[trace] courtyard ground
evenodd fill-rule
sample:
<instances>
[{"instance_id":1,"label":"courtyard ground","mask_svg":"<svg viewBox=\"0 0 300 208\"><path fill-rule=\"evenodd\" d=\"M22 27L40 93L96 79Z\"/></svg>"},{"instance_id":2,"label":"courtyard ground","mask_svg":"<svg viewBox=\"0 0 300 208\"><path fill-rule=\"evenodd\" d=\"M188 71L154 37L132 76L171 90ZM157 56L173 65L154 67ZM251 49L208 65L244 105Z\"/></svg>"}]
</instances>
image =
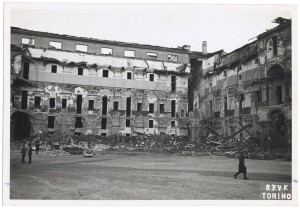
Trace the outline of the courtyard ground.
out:
<instances>
[{"instance_id":1,"label":"courtyard ground","mask_svg":"<svg viewBox=\"0 0 300 208\"><path fill-rule=\"evenodd\" d=\"M237 170L238 160L221 156L202 156L194 157L186 156L145 154L129 155L106 155L98 154L91 158L85 158L81 155L71 156L48 156L40 154L33 154L33 164L20 163L20 151L11 151L10 188L10 199L81 200L85 199L94 200L203 200L208 199L212 200L219 199L262 199L261 194L265 189L266 184L291 184L291 162L279 160L245 160L250 180L244 180L241 173L236 180L232 177Z\"/></svg>"}]
</instances>

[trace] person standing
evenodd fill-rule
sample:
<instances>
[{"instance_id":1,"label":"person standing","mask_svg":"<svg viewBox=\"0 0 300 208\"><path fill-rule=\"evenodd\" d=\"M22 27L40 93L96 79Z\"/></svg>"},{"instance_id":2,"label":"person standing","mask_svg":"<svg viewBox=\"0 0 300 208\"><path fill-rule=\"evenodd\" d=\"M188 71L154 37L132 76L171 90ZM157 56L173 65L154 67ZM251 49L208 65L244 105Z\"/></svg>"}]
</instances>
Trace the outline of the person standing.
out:
<instances>
[{"instance_id":1,"label":"person standing","mask_svg":"<svg viewBox=\"0 0 300 208\"><path fill-rule=\"evenodd\" d=\"M29 144L28 155L29 159L29 163L31 163L31 159L32 160L31 158L32 156L32 152L33 150L30 142Z\"/></svg>"},{"instance_id":2,"label":"person standing","mask_svg":"<svg viewBox=\"0 0 300 208\"><path fill-rule=\"evenodd\" d=\"M36 140L35 144L36 154L38 154L39 150L40 142L39 138L38 140Z\"/></svg>"},{"instance_id":3,"label":"person standing","mask_svg":"<svg viewBox=\"0 0 300 208\"><path fill-rule=\"evenodd\" d=\"M235 177L241 173L245 174L244 175L244 180L248 180L247 175L246 177L247 169L245 165L245 159L243 153L244 152L241 152L239 158L239 162L238 171L234 176L235 179L238 179Z\"/></svg>"},{"instance_id":4,"label":"person standing","mask_svg":"<svg viewBox=\"0 0 300 208\"><path fill-rule=\"evenodd\" d=\"M25 145L24 143L21 149L21 153L22 157L21 159L21 163L25 163L25 159L27 150L26 149Z\"/></svg>"}]
</instances>

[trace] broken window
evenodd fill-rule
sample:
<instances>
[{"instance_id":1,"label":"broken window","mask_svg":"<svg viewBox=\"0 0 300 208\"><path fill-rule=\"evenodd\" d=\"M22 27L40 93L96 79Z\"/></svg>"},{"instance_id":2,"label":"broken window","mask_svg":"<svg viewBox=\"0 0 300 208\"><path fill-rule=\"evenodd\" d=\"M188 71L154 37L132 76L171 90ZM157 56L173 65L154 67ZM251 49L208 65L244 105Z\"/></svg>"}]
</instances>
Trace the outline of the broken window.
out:
<instances>
[{"instance_id":1,"label":"broken window","mask_svg":"<svg viewBox=\"0 0 300 208\"><path fill-rule=\"evenodd\" d=\"M88 50L88 46L86 45L76 45L76 51L83 52L87 52Z\"/></svg>"},{"instance_id":2,"label":"broken window","mask_svg":"<svg viewBox=\"0 0 300 208\"><path fill-rule=\"evenodd\" d=\"M135 57L135 51L129 50L125 50L124 52L124 56L127 57Z\"/></svg>"},{"instance_id":3,"label":"broken window","mask_svg":"<svg viewBox=\"0 0 300 208\"><path fill-rule=\"evenodd\" d=\"M41 106L41 97L37 96L35 96L34 105L35 108L40 108Z\"/></svg>"},{"instance_id":4,"label":"broken window","mask_svg":"<svg viewBox=\"0 0 300 208\"><path fill-rule=\"evenodd\" d=\"M184 110L181 110L181 117L184 117Z\"/></svg>"},{"instance_id":5,"label":"broken window","mask_svg":"<svg viewBox=\"0 0 300 208\"><path fill-rule=\"evenodd\" d=\"M115 101L114 100L113 109L114 111L118 111L119 109L119 102Z\"/></svg>"},{"instance_id":6,"label":"broken window","mask_svg":"<svg viewBox=\"0 0 300 208\"><path fill-rule=\"evenodd\" d=\"M173 100L171 102L171 117L175 117L176 111L176 102L177 101Z\"/></svg>"},{"instance_id":7,"label":"broken window","mask_svg":"<svg viewBox=\"0 0 300 208\"><path fill-rule=\"evenodd\" d=\"M34 43L34 39L32 38L22 38L21 41L22 44L27 45L32 45L33 47Z\"/></svg>"},{"instance_id":8,"label":"broken window","mask_svg":"<svg viewBox=\"0 0 300 208\"><path fill-rule=\"evenodd\" d=\"M277 104L282 104L282 86L280 85L281 86L277 86L276 89L276 100Z\"/></svg>"},{"instance_id":9,"label":"broken window","mask_svg":"<svg viewBox=\"0 0 300 208\"><path fill-rule=\"evenodd\" d=\"M94 100L89 100L88 109L89 110L94 110Z\"/></svg>"},{"instance_id":10,"label":"broken window","mask_svg":"<svg viewBox=\"0 0 300 208\"><path fill-rule=\"evenodd\" d=\"M107 127L107 118L102 118L101 121L101 129L106 129Z\"/></svg>"},{"instance_id":11,"label":"broken window","mask_svg":"<svg viewBox=\"0 0 300 208\"><path fill-rule=\"evenodd\" d=\"M22 109L27 109L27 104L28 96L28 92L23 90L22 93L21 108Z\"/></svg>"},{"instance_id":12,"label":"broken window","mask_svg":"<svg viewBox=\"0 0 300 208\"><path fill-rule=\"evenodd\" d=\"M170 55L169 53L168 57L168 61L177 62L178 60L178 56L176 55Z\"/></svg>"},{"instance_id":13,"label":"broken window","mask_svg":"<svg viewBox=\"0 0 300 208\"><path fill-rule=\"evenodd\" d=\"M156 54L158 53L153 53L149 52L148 54L147 52L147 59L156 60L158 55Z\"/></svg>"},{"instance_id":14,"label":"broken window","mask_svg":"<svg viewBox=\"0 0 300 208\"><path fill-rule=\"evenodd\" d=\"M77 102L76 100L77 107L77 111L76 109L77 114L81 114L82 106L82 95L77 95Z\"/></svg>"},{"instance_id":15,"label":"broken window","mask_svg":"<svg viewBox=\"0 0 300 208\"><path fill-rule=\"evenodd\" d=\"M154 81L154 74L149 74L149 81Z\"/></svg>"},{"instance_id":16,"label":"broken window","mask_svg":"<svg viewBox=\"0 0 300 208\"><path fill-rule=\"evenodd\" d=\"M142 111L142 103L137 103L137 111L140 112Z\"/></svg>"},{"instance_id":17,"label":"broken window","mask_svg":"<svg viewBox=\"0 0 300 208\"><path fill-rule=\"evenodd\" d=\"M102 73L103 78L104 77L108 77L109 73L109 71L107 70L103 70Z\"/></svg>"},{"instance_id":18,"label":"broken window","mask_svg":"<svg viewBox=\"0 0 300 208\"><path fill-rule=\"evenodd\" d=\"M153 128L153 120L149 120L149 128Z\"/></svg>"},{"instance_id":19,"label":"broken window","mask_svg":"<svg viewBox=\"0 0 300 208\"><path fill-rule=\"evenodd\" d=\"M67 99L62 99L62 107L64 110L67 106Z\"/></svg>"},{"instance_id":20,"label":"broken window","mask_svg":"<svg viewBox=\"0 0 300 208\"><path fill-rule=\"evenodd\" d=\"M164 104L160 104L160 114L161 114L165 113L164 106Z\"/></svg>"},{"instance_id":21,"label":"broken window","mask_svg":"<svg viewBox=\"0 0 300 208\"><path fill-rule=\"evenodd\" d=\"M49 48L61 49L62 43L60 42L50 41L49 44Z\"/></svg>"},{"instance_id":22,"label":"broken window","mask_svg":"<svg viewBox=\"0 0 300 208\"><path fill-rule=\"evenodd\" d=\"M83 69L84 68L80 67L78 69L78 75L83 75Z\"/></svg>"},{"instance_id":23,"label":"broken window","mask_svg":"<svg viewBox=\"0 0 300 208\"><path fill-rule=\"evenodd\" d=\"M277 36L273 36L275 37L272 37L273 45L273 54L274 56L278 55L277 50L277 41L278 37Z\"/></svg>"},{"instance_id":24,"label":"broken window","mask_svg":"<svg viewBox=\"0 0 300 208\"><path fill-rule=\"evenodd\" d=\"M51 68L51 73L57 73L57 65L52 65Z\"/></svg>"},{"instance_id":25,"label":"broken window","mask_svg":"<svg viewBox=\"0 0 300 208\"><path fill-rule=\"evenodd\" d=\"M127 72L127 79L132 79L132 73L131 72Z\"/></svg>"},{"instance_id":26,"label":"broken window","mask_svg":"<svg viewBox=\"0 0 300 208\"><path fill-rule=\"evenodd\" d=\"M126 119L126 127L130 127L130 119Z\"/></svg>"},{"instance_id":27,"label":"broken window","mask_svg":"<svg viewBox=\"0 0 300 208\"><path fill-rule=\"evenodd\" d=\"M175 121L171 121L171 127L174 128L175 126Z\"/></svg>"},{"instance_id":28,"label":"broken window","mask_svg":"<svg viewBox=\"0 0 300 208\"><path fill-rule=\"evenodd\" d=\"M171 91L174 92L176 91L176 76L175 75L171 75Z\"/></svg>"},{"instance_id":29,"label":"broken window","mask_svg":"<svg viewBox=\"0 0 300 208\"><path fill-rule=\"evenodd\" d=\"M50 108L55 108L55 98L50 98Z\"/></svg>"},{"instance_id":30,"label":"broken window","mask_svg":"<svg viewBox=\"0 0 300 208\"><path fill-rule=\"evenodd\" d=\"M79 128L83 128L82 118L80 117L76 117L75 125L75 129Z\"/></svg>"},{"instance_id":31,"label":"broken window","mask_svg":"<svg viewBox=\"0 0 300 208\"><path fill-rule=\"evenodd\" d=\"M107 96L104 96L102 99L102 115L107 115Z\"/></svg>"},{"instance_id":32,"label":"broken window","mask_svg":"<svg viewBox=\"0 0 300 208\"><path fill-rule=\"evenodd\" d=\"M101 48L101 54L104 55L112 55L112 49L110 48Z\"/></svg>"},{"instance_id":33,"label":"broken window","mask_svg":"<svg viewBox=\"0 0 300 208\"><path fill-rule=\"evenodd\" d=\"M55 116L48 116L48 128L54 128Z\"/></svg>"},{"instance_id":34,"label":"broken window","mask_svg":"<svg viewBox=\"0 0 300 208\"><path fill-rule=\"evenodd\" d=\"M126 116L130 116L131 114L131 99L129 96L126 100Z\"/></svg>"},{"instance_id":35,"label":"broken window","mask_svg":"<svg viewBox=\"0 0 300 208\"><path fill-rule=\"evenodd\" d=\"M154 104L153 103L149 103L149 113L154 113Z\"/></svg>"},{"instance_id":36,"label":"broken window","mask_svg":"<svg viewBox=\"0 0 300 208\"><path fill-rule=\"evenodd\" d=\"M23 78L28 80L29 74L29 66L30 66L28 62L24 62L23 69Z\"/></svg>"}]
</instances>

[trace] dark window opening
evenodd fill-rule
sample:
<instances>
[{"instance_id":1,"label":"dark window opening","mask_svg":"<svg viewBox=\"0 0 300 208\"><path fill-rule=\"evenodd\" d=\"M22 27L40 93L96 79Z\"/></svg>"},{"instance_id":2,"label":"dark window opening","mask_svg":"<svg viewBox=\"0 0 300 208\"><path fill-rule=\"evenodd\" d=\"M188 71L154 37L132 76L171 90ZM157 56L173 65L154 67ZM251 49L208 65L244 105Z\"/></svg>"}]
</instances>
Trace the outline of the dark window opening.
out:
<instances>
[{"instance_id":1,"label":"dark window opening","mask_svg":"<svg viewBox=\"0 0 300 208\"><path fill-rule=\"evenodd\" d=\"M154 74L150 74L149 77L149 81L154 81Z\"/></svg>"},{"instance_id":2,"label":"dark window opening","mask_svg":"<svg viewBox=\"0 0 300 208\"><path fill-rule=\"evenodd\" d=\"M41 106L41 97L36 96L35 98L34 105L35 108L40 108Z\"/></svg>"},{"instance_id":3,"label":"dark window opening","mask_svg":"<svg viewBox=\"0 0 300 208\"><path fill-rule=\"evenodd\" d=\"M224 97L224 113L226 116L227 106L227 97Z\"/></svg>"},{"instance_id":4,"label":"dark window opening","mask_svg":"<svg viewBox=\"0 0 300 208\"><path fill-rule=\"evenodd\" d=\"M149 103L149 113L154 113L154 104L153 103Z\"/></svg>"},{"instance_id":5,"label":"dark window opening","mask_svg":"<svg viewBox=\"0 0 300 208\"><path fill-rule=\"evenodd\" d=\"M28 96L28 92L26 91L22 91L22 96L21 105L21 109L27 109L27 104Z\"/></svg>"},{"instance_id":6,"label":"dark window opening","mask_svg":"<svg viewBox=\"0 0 300 208\"><path fill-rule=\"evenodd\" d=\"M55 98L50 98L50 108L55 108Z\"/></svg>"},{"instance_id":7,"label":"dark window opening","mask_svg":"<svg viewBox=\"0 0 300 208\"><path fill-rule=\"evenodd\" d=\"M77 112L76 110L77 114L81 114L82 108L82 95L77 95L77 102L76 100L77 106Z\"/></svg>"},{"instance_id":8,"label":"dark window opening","mask_svg":"<svg viewBox=\"0 0 300 208\"><path fill-rule=\"evenodd\" d=\"M107 118L102 118L101 123L101 129L106 129L107 127Z\"/></svg>"},{"instance_id":9,"label":"dark window opening","mask_svg":"<svg viewBox=\"0 0 300 208\"><path fill-rule=\"evenodd\" d=\"M176 77L177 76L173 75L171 77L171 91L174 92L176 91Z\"/></svg>"},{"instance_id":10,"label":"dark window opening","mask_svg":"<svg viewBox=\"0 0 300 208\"><path fill-rule=\"evenodd\" d=\"M107 136L107 133L101 133L101 136Z\"/></svg>"},{"instance_id":11,"label":"dark window opening","mask_svg":"<svg viewBox=\"0 0 300 208\"><path fill-rule=\"evenodd\" d=\"M62 99L62 107L64 110L67 106L67 99Z\"/></svg>"},{"instance_id":12,"label":"dark window opening","mask_svg":"<svg viewBox=\"0 0 300 208\"><path fill-rule=\"evenodd\" d=\"M175 117L176 111L176 102L177 101L173 100L171 102L171 117Z\"/></svg>"},{"instance_id":13,"label":"dark window opening","mask_svg":"<svg viewBox=\"0 0 300 208\"><path fill-rule=\"evenodd\" d=\"M184 117L184 110L181 110L181 117Z\"/></svg>"},{"instance_id":14,"label":"dark window opening","mask_svg":"<svg viewBox=\"0 0 300 208\"><path fill-rule=\"evenodd\" d=\"M23 71L23 77L24 79L28 79L29 75L29 63L28 62L24 62Z\"/></svg>"},{"instance_id":15,"label":"dark window opening","mask_svg":"<svg viewBox=\"0 0 300 208\"><path fill-rule=\"evenodd\" d=\"M255 102L258 104L256 105L260 105L262 101L262 95L261 90L257 90L256 92L255 90Z\"/></svg>"},{"instance_id":16,"label":"dark window opening","mask_svg":"<svg viewBox=\"0 0 300 208\"><path fill-rule=\"evenodd\" d=\"M255 59L255 64L258 64L258 58Z\"/></svg>"},{"instance_id":17,"label":"dark window opening","mask_svg":"<svg viewBox=\"0 0 300 208\"><path fill-rule=\"evenodd\" d=\"M94 100L89 100L88 110L94 110Z\"/></svg>"},{"instance_id":18,"label":"dark window opening","mask_svg":"<svg viewBox=\"0 0 300 208\"><path fill-rule=\"evenodd\" d=\"M275 37L272 37L273 44L273 48L274 56L278 55L277 50L277 36L273 36Z\"/></svg>"},{"instance_id":19,"label":"dark window opening","mask_svg":"<svg viewBox=\"0 0 300 208\"><path fill-rule=\"evenodd\" d=\"M119 102L114 101L113 108L114 111L118 111L119 109Z\"/></svg>"},{"instance_id":20,"label":"dark window opening","mask_svg":"<svg viewBox=\"0 0 300 208\"><path fill-rule=\"evenodd\" d=\"M130 127L130 119L126 119L126 127Z\"/></svg>"},{"instance_id":21,"label":"dark window opening","mask_svg":"<svg viewBox=\"0 0 300 208\"><path fill-rule=\"evenodd\" d=\"M107 115L107 98L105 95L102 99L102 115Z\"/></svg>"},{"instance_id":22,"label":"dark window opening","mask_svg":"<svg viewBox=\"0 0 300 208\"><path fill-rule=\"evenodd\" d=\"M48 116L48 128L54 128L55 117L53 116Z\"/></svg>"},{"instance_id":23,"label":"dark window opening","mask_svg":"<svg viewBox=\"0 0 300 208\"><path fill-rule=\"evenodd\" d=\"M126 137L128 137L132 135L128 133L127 134L126 132Z\"/></svg>"},{"instance_id":24,"label":"dark window opening","mask_svg":"<svg viewBox=\"0 0 300 208\"><path fill-rule=\"evenodd\" d=\"M171 127L175 127L175 121L171 121Z\"/></svg>"},{"instance_id":25,"label":"dark window opening","mask_svg":"<svg viewBox=\"0 0 300 208\"><path fill-rule=\"evenodd\" d=\"M142 111L142 103L137 103L137 111L140 112Z\"/></svg>"},{"instance_id":26,"label":"dark window opening","mask_svg":"<svg viewBox=\"0 0 300 208\"><path fill-rule=\"evenodd\" d=\"M132 74L133 73L129 72L127 74L127 79L131 79L130 80L132 79Z\"/></svg>"},{"instance_id":27,"label":"dark window opening","mask_svg":"<svg viewBox=\"0 0 300 208\"><path fill-rule=\"evenodd\" d=\"M126 100L126 116L130 116L131 114L131 99L129 96Z\"/></svg>"},{"instance_id":28,"label":"dark window opening","mask_svg":"<svg viewBox=\"0 0 300 208\"><path fill-rule=\"evenodd\" d=\"M244 94L240 94L239 99L239 109L240 115L242 112L242 106L244 99Z\"/></svg>"},{"instance_id":29,"label":"dark window opening","mask_svg":"<svg viewBox=\"0 0 300 208\"><path fill-rule=\"evenodd\" d=\"M83 68L79 67L81 68L78 68L78 75L83 75Z\"/></svg>"},{"instance_id":30,"label":"dark window opening","mask_svg":"<svg viewBox=\"0 0 300 208\"><path fill-rule=\"evenodd\" d=\"M212 100L210 100L209 102L209 106L210 110L209 108L210 112L210 116L212 116L212 111L213 111L212 107L213 109L212 104Z\"/></svg>"},{"instance_id":31,"label":"dark window opening","mask_svg":"<svg viewBox=\"0 0 300 208\"><path fill-rule=\"evenodd\" d=\"M75 129L79 128L83 128L82 118L80 117L76 117L75 128Z\"/></svg>"},{"instance_id":32,"label":"dark window opening","mask_svg":"<svg viewBox=\"0 0 300 208\"><path fill-rule=\"evenodd\" d=\"M276 100L277 104L282 104L282 86L277 86L276 89Z\"/></svg>"},{"instance_id":33,"label":"dark window opening","mask_svg":"<svg viewBox=\"0 0 300 208\"><path fill-rule=\"evenodd\" d=\"M51 73L57 73L57 66L56 65L52 65L51 68Z\"/></svg>"},{"instance_id":34,"label":"dark window opening","mask_svg":"<svg viewBox=\"0 0 300 208\"><path fill-rule=\"evenodd\" d=\"M165 113L164 106L164 104L160 104L160 112L161 114Z\"/></svg>"},{"instance_id":35,"label":"dark window opening","mask_svg":"<svg viewBox=\"0 0 300 208\"><path fill-rule=\"evenodd\" d=\"M149 120L149 128L153 128L153 120Z\"/></svg>"},{"instance_id":36,"label":"dark window opening","mask_svg":"<svg viewBox=\"0 0 300 208\"><path fill-rule=\"evenodd\" d=\"M103 70L103 74L102 72L103 77L108 77L109 71L107 70Z\"/></svg>"},{"instance_id":37,"label":"dark window opening","mask_svg":"<svg viewBox=\"0 0 300 208\"><path fill-rule=\"evenodd\" d=\"M227 75L227 71L224 71L223 74L224 77L228 76Z\"/></svg>"}]
</instances>

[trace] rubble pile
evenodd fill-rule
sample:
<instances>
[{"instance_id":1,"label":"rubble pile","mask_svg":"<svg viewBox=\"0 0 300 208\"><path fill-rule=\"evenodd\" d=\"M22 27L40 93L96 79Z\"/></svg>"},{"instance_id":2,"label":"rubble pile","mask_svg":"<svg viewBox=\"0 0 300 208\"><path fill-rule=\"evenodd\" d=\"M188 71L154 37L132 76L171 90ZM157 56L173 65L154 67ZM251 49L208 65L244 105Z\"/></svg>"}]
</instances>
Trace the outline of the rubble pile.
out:
<instances>
[{"instance_id":1,"label":"rubble pile","mask_svg":"<svg viewBox=\"0 0 300 208\"><path fill-rule=\"evenodd\" d=\"M68 152L61 150L56 150L48 151L50 150L47 150L39 152L44 155L51 156L70 156L73 155Z\"/></svg>"}]
</instances>

